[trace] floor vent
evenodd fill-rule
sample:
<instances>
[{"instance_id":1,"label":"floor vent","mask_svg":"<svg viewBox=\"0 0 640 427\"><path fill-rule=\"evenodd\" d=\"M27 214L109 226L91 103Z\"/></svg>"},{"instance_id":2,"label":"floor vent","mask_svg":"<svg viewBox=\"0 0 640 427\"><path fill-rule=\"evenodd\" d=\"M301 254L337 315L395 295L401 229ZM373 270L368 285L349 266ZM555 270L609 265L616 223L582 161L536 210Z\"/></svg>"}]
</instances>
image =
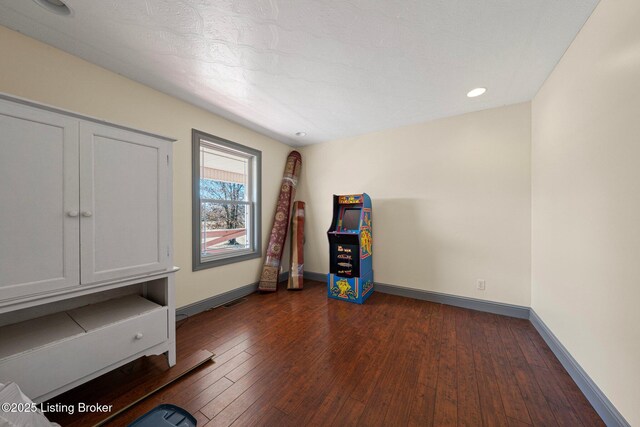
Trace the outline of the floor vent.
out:
<instances>
[{"instance_id":1,"label":"floor vent","mask_svg":"<svg viewBox=\"0 0 640 427\"><path fill-rule=\"evenodd\" d=\"M240 298L223 305L223 307L228 308L232 307L241 303L247 301L247 298Z\"/></svg>"}]
</instances>

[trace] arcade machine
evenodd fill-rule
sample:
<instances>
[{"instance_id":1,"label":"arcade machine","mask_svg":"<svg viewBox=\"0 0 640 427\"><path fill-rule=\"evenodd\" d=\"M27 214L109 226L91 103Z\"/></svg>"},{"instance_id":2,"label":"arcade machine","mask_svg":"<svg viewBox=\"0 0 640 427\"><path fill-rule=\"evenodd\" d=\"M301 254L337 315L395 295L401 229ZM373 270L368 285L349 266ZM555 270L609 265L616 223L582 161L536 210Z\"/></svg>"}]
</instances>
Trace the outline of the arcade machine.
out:
<instances>
[{"instance_id":1,"label":"arcade machine","mask_svg":"<svg viewBox=\"0 0 640 427\"><path fill-rule=\"evenodd\" d=\"M371 199L366 193L349 195L334 195L333 206L333 218L331 227L328 231L328 235L330 250L330 272L328 276L328 297L361 304L373 293L372 245L372 228Z\"/></svg>"}]
</instances>

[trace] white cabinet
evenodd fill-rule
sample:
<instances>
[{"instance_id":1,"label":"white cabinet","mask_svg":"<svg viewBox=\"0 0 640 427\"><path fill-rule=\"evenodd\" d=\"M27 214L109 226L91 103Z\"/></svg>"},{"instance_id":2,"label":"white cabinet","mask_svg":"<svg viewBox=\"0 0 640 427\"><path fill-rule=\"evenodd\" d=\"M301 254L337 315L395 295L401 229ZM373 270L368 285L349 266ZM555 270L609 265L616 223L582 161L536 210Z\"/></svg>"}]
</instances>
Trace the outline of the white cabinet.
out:
<instances>
[{"instance_id":1,"label":"white cabinet","mask_svg":"<svg viewBox=\"0 0 640 427\"><path fill-rule=\"evenodd\" d=\"M132 129L0 94L0 383L15 381L35 399L42 401L141 356L166 353L169 365L175 365L175 325L174 274L177 269L172 264L172 176L171 171L172 139Z\"/></svg>"},{"instance_id":2,"label":"white cabinet","mask_svg":"<svg viewBox=\"0 0 640 427\"><path fill-rule=\"evenodd\" d=\"M168 211L172 208L168 203L169 184L168 177L170 155L168 143L148 136L90 122L82 122L80 126L80 213L81 247L81 283L91 283L164 270L170 267Z\"/></svg>"},{"instance_id":3,"label":"white cabinet","mask_svg":"<svg viewBox=\"0 0 640 427\"><path fill-rule=\"evenodd\" d=\"M146 134L85 120L38 108L0 99L0 254L0 300L53 291L68 287L114 280L171 269L170 241L170 175L171 142Z\"/></svg>"},{"instance_id":4,"label":"white cabinet","mask_svg":"<svg viewBox=\"0 0 640 427\"><path fill-rule=\"evenodd\" d=\"M79 175L78 120L9 102L0 100L0 299L9 299L42 292L53 291L79 284L79 254L80 224L78 218L69 217L67 213L77 213L79 206Z\"/></svg>"}]
</instances>

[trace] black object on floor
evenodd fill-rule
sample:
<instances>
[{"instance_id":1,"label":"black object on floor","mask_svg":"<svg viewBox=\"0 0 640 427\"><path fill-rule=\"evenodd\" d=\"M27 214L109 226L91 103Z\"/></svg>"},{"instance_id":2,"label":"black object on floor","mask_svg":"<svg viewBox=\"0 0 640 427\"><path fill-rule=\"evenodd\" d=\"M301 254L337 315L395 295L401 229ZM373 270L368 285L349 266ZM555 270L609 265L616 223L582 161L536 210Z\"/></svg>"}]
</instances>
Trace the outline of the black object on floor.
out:
<instances>
[{"instance_id":1,"label":"black object on floor","mask_svg":"<svg viewBox=\"0 0 640 427\"><path fill-rule=\"evenodd\" d=\"M169 404L161 404L140 417L127 427L196 427L197 423L196 419L187 411L177 406Z\"/></svg>"}]
</instances>

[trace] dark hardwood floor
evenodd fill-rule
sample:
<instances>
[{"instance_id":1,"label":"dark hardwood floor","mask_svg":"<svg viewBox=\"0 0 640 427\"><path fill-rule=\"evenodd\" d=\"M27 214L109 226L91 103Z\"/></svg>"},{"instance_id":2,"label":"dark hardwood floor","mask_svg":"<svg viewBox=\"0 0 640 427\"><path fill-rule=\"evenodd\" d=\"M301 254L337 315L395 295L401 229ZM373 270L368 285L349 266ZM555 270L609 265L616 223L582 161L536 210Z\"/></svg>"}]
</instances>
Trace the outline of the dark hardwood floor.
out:
<instances>
[{"instance_id":1,"label":"dark hardwood floor","mask_svg":"<svg viewBox=\"0 0 640 427\"><path fill-rule=\"evenodd\" d=\"M251 295L243 302L228 308L223 307L208 311L179 322L177 333L179 358L204 348L216 354L216 363L203 366L120 415L107 425L116 426L126 425L160 403L170 403L183 407L196 416L199 426L300 426L351 425L374 426L508 426L605 425L539 335L528 321L384 294L376 292L363 306L327 299L325 283L306 282L304 290ZM82 414L73 418L73 424L83 425Z\"/></svg>"}]
</instances>

